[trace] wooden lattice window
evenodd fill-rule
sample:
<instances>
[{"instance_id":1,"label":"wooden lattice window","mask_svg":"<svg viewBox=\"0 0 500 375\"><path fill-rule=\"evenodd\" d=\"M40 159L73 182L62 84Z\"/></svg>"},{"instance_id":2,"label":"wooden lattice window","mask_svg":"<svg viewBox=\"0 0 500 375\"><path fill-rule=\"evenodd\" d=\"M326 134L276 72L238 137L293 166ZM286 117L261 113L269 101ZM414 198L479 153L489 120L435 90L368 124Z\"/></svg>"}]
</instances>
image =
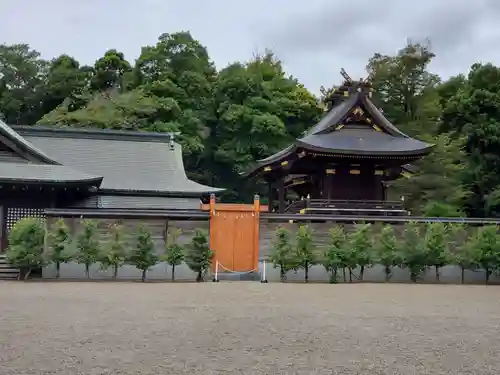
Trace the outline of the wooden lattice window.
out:
<instances>
[{"instance_id":1,"label":"wooden lattice window","mask_svg":"<svg viewBox=\"0 0 500 375\"><path fill-rule=\"evenodd\" d=\"M27 208L15 207L11 207L7 209L6 228L9 232L17 221L24 218L29 217L39 218L45 221L44 209L36 208Z\"/></svg>"}]
</instances>

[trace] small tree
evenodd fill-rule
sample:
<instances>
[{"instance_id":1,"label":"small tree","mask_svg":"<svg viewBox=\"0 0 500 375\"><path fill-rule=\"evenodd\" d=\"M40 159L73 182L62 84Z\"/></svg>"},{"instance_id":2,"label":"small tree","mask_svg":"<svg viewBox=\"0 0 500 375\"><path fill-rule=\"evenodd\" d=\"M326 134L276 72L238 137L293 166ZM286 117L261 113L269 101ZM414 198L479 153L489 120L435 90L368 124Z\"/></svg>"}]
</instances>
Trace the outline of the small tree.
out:
<instances>
[{"instance_id":1,"label":"small tree","mask_svg":"<svg viewBox=\"0 0 500 375\"><path fill-rule=\"evenodd\" d=\"M60 219L53 223L48 234L47 242L48 248L48 252L47 257L49 261L55 264L56 268L56 279L60 279L60 267L62 263L65 263L71 260L70 248L71 242L71 232L63 219Z\"/></svg>"},{"instance_id":2,"label":"small tree","mask_svg":"<svg viewBox=\"0 0 500 375\"><path fill-rule=\"evenodd\" d=\"M42 221L36 218L25 218L16 222L9 234L9 245L6 251L6 257L10 264L20 269L19 279L26 280L29 276L33 268L41 268L44 264L43 254L45 239L45 229Z\"/></svg>"},{"instance_id":3,"label":"small tree","mask_svg":"<svg viewBox=\"0 0 500 375\"><path fill-rule=\"evenodd\" d=\"M423 245L419 226L414 222L405 223L401 244L402 254L402 263L410 272L410 277L413 282L416 282L419 276L426 268L426 256Z\"/></svg>"},{"instance_id":4,"label":"small tree","mask_svg":"<svg viewBox=\"0 0 500 375\"><path fill-rule=\"evenodd\" d=\"M474 245L472 242L474 236L469 236L469 235L466 225L459 223L461 224L450 224L449 227L448 245L450 254L450 261L461 268L461 283L464 284L465 280L465 270L468 269L474 270L478 266L474 262Z\"/></svg>"},{"instance_id":5,"label":"small tree","mask_svg":"<svg viewBox=\"0 0 500 375\"><path fill-rule=\"evenodd\" d=\"M96 262L97 262L99 255L99 242L97 228L97 221L86 219L81 221L81 230L77 237L77 250L75 258L77 263L85 265L85 274L87 278L90 278L90 266Z\"/></svg>"},{"instance_id":6,"label":"small tree","mask_svg":"<svg viewBox=\"0 0 500 375\"><path fill-rule=\"evenodd\" d=\"M363 280L365 268L371 264L371 257L372 245L370 235L371 224L356 224L353 232L349 233L347 238L348 240L347 262L350 274L350 282L352 282L352 270L359 266L360 268L359 280Z\"/></svg>"},{"instance_id":7,"label":"small tree","mask_svg":"<svg viewBox=\"0 0 500 375\"><path fill-rule=\"evenodd\" d=\"M323 255L321 262L326 270L330 275L330 283L337 283L338 268L345 268L345 246L346 238L344 230L341 226L334 226L329 232L330 242L329 240L329 245ZM344 275L344 283L345 281L345 273Z\"/></svg>"},{"instance_id":8,"label":"small tree","mask_svg":"<svg viewBox=\"0 0 500 375\"><path fill-rule=\"evenodd\" d=\"M500 259L500 240L497 227L494 225L488 225L479 228L473 238L471 243L473 251L473 259L476 264L485 270L485 281L487 284L493 271L499 269Z\"/></svg>"},{"instance_id":9,"label":"small tree","mask_svg":"<svg viewBox=\"0 0 500 375\"><path fill-rule=\"evenodd\" d=\"M190 269L197 273L196 281L200 282L204 281L204 276L209 269L215 254L210 248L208 234L205 230L200 229L196 229L190 245L187 249L185 256L185 261Z\"/></svg>"},{"instance_id":10,"label":"small tree","mask_svg":"<svg viewBox=\"0 0 500 375\"><path fill-rule=\"evenodd\" d=\"M397 239L394 233L393 227L389 224L383 226L381 231L377 237L377 240L373 250L375 250L374 257L376 262L384 267L385 278L385 282L389 282L392 272L393 267L400 265L401 261L400 254L398 250L398 246Z\"/></svg>"},{"instance_id":11,"label":"small tree","mask_svg":"<svg viewBox=\"0 0 500 375\"><path fill-rule=\"evenodd\" d=\"M447 228L445 224L440 222L428 223L426 226L426 230L424 238L424 248L426 259L426 266L435 266L435 273L436 281L439 281L439 269L445 265L446 265L450 258L449 249Z\"/></svg>"},{"instance_id":12,"label":"small tree","mask_svg":"<svg viewBox=\"0 0 500 375\"><path fill-rule=\"evenodd\" d=\"M113 271L113 279L116 279L118 275L118 271L121 266L124 265L127 259L127 250L126 241L124 237L124 231L122 226L118 224L113 224L110 228L110 232L111 236L109 244L103 249L103 253L101 254L100 261L104 269L109 269L107 268L112 267Z\"/></svg>"},{"instance_id":13,"label":"small tree","mask_svg":"<svg viewBox=\"0 0 500 375\"><path fill-rule=\"evenodd\" d=\"M475 254L476 238L470 238L469 240L462 243L455 248L451 258L453 262L461 268L461 283L464 284L465 280L465 269L476 269L479 265L476 263Z\"/></svg>"},{"instance_id":14,"label":"small tree","mask_svg":"<svg viewBox=\"0 0 500 375\"><path fill-rule=\"evenodd\" d=\"M314 246L311 229L306 225L301 225L298 230L296 234L296 251L295 255L296 261L297 266L304 269L304 279L307 284L309 279L308 275L309 268L316 263L317 259L316 255L314 251Z\"/></svg>"},{"instance_id":15,"label":"small tree","mask_svg":"<svg viewBox=\"0 0 500 375\"><path fill-rule=\"evenodd\" d=\"M286 280L286 273L290 270L294 269L295 266L293 256L293 252L290 239L290 232L286 228L280 227L276 229L275 238L270 258L270 260L273 264L275 268L280 268L280 281L283 282Z\"/></svg>"},{"instance_id":16,"label":"small tree","mask_svg":"<svg viewBox=\"0 0 500 375\"><path fill-rule=\"evenodd\" d=\"M165 243L165 252L162 258L162 260L168 263L171 267L172 274L170 280L175 281L175 267L181 265L184 260L184 250L182 246L177 242L182 232L180 229L174 228L168 228L167 239Z\"/></svg>"},{"instance_id":17,"label":"small tree","mask_svg":"<svg viewBox=\"0 0 500 375\"><path fill-rule=\"evenodd\" d=\"M155 252L155 248L151 232L144 225L140 225L138 229L136 240L136 246L132 249L128 261L138 269L142 271L141 279L142 283L146 281L147 271L152 267L158 263L159 259Z\"/></svg>"}]
</instances>

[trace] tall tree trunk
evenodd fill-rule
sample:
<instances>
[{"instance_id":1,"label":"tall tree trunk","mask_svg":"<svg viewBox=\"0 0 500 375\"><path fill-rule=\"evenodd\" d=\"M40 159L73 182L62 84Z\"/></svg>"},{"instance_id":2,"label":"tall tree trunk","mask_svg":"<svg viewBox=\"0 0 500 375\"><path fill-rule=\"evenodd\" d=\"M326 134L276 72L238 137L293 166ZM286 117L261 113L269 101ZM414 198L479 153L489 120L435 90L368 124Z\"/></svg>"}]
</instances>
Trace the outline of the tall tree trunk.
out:
<instances>
[{"instance_id":1,"label":"tall tree trunk","mask_svg":"<svg viewBox=\"0 0 500 375\"><path fill-rule=\"evenodd\" d=\"M56 262L56 279L60 279L60 262Z\"/></svg>"},{"instance_id":2,"label":"tall tree trunk","mask_svg":"<svg viewBox=\"0 0 500 375\"><path fill-rule=\"evenodd\" d=\"M144 282L146 281L146 277L147 269L146 269L142 270L142 272L141 281Z\"/></svg>"},{"instance_id":3,"label":"tall tree trunk","mask_svg":"<svg viewBox=\"0 0 500 375\"><path fill-rule=\"evenodd\" d=\"M360 268L360 275L359 280L361 280L362 281L364 276L365 266L362 265Z\"/></svg>"},{"instance_id":4,"label":"tall tree trunk","mask_svg":"<svg viewBox=\"0 0 500 375\"><path fill-rule=\"evenodd\" d=\"M461 267L461 283L464 284L465 280L465 269L462 265Z\"/></svg>"},{"instance_id":5,"label":"tall tree trunk","mask_svg":"<svg viewBox=\"0 0 500 375\"><path fill-rule=\"evenodd\" d=\"M413 270L411 270L410 277L411 277L411 281L416 283L417 281L417 273Z\"/></svg>"},{"instance_id":6,"label":"tall tree trunk","mask_svg":"<svg viewBox=\"0 0 500 375\"><path fill-rule=\"evenodd\" d=\"M24 271L23 280L27 280L32 270L32 268L30 267L28 268L27 269L25 273Z\"/></svg>"},{"instance_id":7,"label":"tall tree trunk","mask_svg":"<svg viewBox=\"0 0 500 375\"><path fill-rule=\"evenodd\" d=\"M352 279L352 270L349 266L348 271L349 269L349 281L351 284L353 280Z\"/></svg>"},{"instance_id":8,"label":"tall tree trunk","mask_svg":"<svg viewBox=\"0 0 500 375\"><path fill-rule=\"evenodd\" d=\"M486 271L485 278L485 283L488 284L489 282L491 272L489 268L485 268L485 273Z\"/></svg>"},{"instance_id":9,"label":"tall tree trunk","mask_svg":"<svg viewBox=\"0 0 500 375\"><path fill-rule=\"evenodd\" d=\"M113 279L115 279L116 281L118 274L118 264L115 264L114 266L113 275Z\"/></svg>"},{"instance_id":10,"label":"tall tree trunk","mask_svg":"<svg viewBox=\"0 0 500 375\"><path fill-rule=\"evenodd\" d=\"M172 265L172 270L171 281L174 282L175 280L175 265Z\"/></svg>"},{"instance_id":11,"label":"tall tree trunk","mask_svg":"<svg viewBox=\"0 0 500 375\"><path fill-rule=\"evenodd\" d=\"M343 267L343 280L345 284L347 282L346 277L346 267Z\"/></svg>"},{"instance_id":12,"label":"tall tree trunk","mask_svg":"<svg viewBox=\"0 0 500 375\"><path fill-rule=\"evenodd\" d=\"M89 264L85 264L85 274L87 279L91 278L90 277L90 272L89 270L90 266Z\"/></svg>"},{"instance_id":13,"label":"tall tree trunk","mask_svg":"<svg viewBox=\"0 0 500 375\"><path fill-rule=\"evenodd\" d=\"M330 277L330 283L337 283L337 277L338 269L335 267L333 270L332 275Z\"/></svg>"},{"instance_id":14,"label":"tall tree trunk","mask_svg":"<svg viewBox=\"0 0 500 375\"><path fill-rule=\"evenodd\" d=\"M285 282L285 273L283 268L280 268L280 282Z\"/></svg>"},{"instance_id":15,"label":"tall tree trunk","mask_svg":"<svg viewBox=\"0 0 500 375\"><path fill-rule=\"evenodd\" d=\"M437 264L435 267L435 271L436 281L439 282L440 280L439 266Z\"/></svg>"},{"instance_id":16,"label":"tall tree trunk","mask_svg":"<svg viewBox=\"0 0 500 375\"><path fill-rule=\"evenodd\" d=\"M389 266L385 266L385 282L388 283L390 278L391 271L391 267Z\"/></svg>"},{"instance_id":17,"label":"tall tree trunk","mask_svg":"<svg viewBox=\"0 0 500 375\"><path fill-rule=\"evenodd\" d=\"M202 282L203 280L202 273L201 269L200 272L199 270L196 278L196 282Z\"/></svg>"},{"instance_id":18,"label":"tall tree trunk","mask_svg":"<svg viewBox=\"0 0 500 375\"><path fill-rule=\"evenodd\" d=\"M305 283L308 283L309 276L308 278L309 265L307 261L305 264L305 270L304 268L305 274Z\"/></svg>"}]
</instances>

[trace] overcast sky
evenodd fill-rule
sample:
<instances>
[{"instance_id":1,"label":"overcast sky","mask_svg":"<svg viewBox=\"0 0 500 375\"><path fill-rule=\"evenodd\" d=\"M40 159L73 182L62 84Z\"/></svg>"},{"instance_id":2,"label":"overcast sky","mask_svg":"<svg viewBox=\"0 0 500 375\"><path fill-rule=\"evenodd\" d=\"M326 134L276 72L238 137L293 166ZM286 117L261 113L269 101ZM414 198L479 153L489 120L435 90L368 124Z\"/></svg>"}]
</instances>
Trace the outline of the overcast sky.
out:
<instances>
[{"instance_id":1,"label":"overcast sky","mask_svg":"<svg viewBox=\"0 0 500 375\"><path fill-rule=\"evenodd\" d=\"M284 62L286 70L316 93L321 84L328 85L340 82L339 70L343 67L352 76L358 78L365 75L364 68L369 57L375 52L393 54L404 45L407 39L422 40L429 37L437 57L432 67L433 71L445 77L467 71L471 64L477 61L500 63L500 0L349 0L254 0L250 1L234 0L0 0L0 43L28 43L47 59L66 53L86 64L91 64L108 49L115 48L125 54L126 58L132 61L139 55L141 46L154 44L159 34L188 30L207 47L219 69L231 62L248 60L255 53L270 47Z\"/></svg>"}]
</instances>

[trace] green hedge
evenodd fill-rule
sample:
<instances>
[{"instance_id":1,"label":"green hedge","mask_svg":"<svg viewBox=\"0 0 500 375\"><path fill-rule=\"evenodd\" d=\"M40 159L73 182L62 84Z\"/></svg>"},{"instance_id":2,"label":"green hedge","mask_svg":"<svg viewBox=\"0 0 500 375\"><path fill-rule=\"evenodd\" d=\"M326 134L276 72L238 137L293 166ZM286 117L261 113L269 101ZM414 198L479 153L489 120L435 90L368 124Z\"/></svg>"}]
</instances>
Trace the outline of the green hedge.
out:
<instances>
[{"instance_id":1,"label":"green hedge","mask_svg":"<svg viewBox=\"0 0 500 375\"><path fill-rule=\"evenodd\" d=\"M280 270L281 280L285 280L287 271L305 269L305 281L308 282L308 269L313 265L322 265L328 272L332 283L336 283L341 269L345 282L348 274L350 283L355 278L362 280L366 269L375 265L383 265L385 272L385 280L389 282L394 267L408 268L412 282L416 282L423 272L430 267L434 267L436 280L439 281L440 268L446 265L458 265L462 271L462 284L464 280L464 271L483 269L485 273L485 282L488 282L492 273L500 271L500 235L497 226L493 225L473 228L458 224L428 223L424 227L409 221L403 226L356 224L353 230L347 233L341 225L333 226L329 232L329 244L319 247L312 241L313 231L308 225L301 225L295 233L283 227L277 228L270 260ZM360 270L358 276L353 273L354 269Z\"/></svg>"},{"instance_id":2,"label":"green hedge","mask_svg":"<svg viewBox=\"0 0 500 375\"><path fill-rule=\"evenodd\" d=\"M42 220L34 218L26 218L18 221L9 233L9 246L6 251L7 258L12 265L20 269L20 279L27 279L32 269L39 268L54 263L56 270L56 278L60 278L60 268L63 263L74 262L84 265L86 277L90 278L90 267L97 262L104 269L113 269L113 279L118 277L119 268L125 264L133 265L142 271L142 281L146 280L148 270L162 260L172 265L172 280L174 280L175 268L184 261L197 274L196 281L203 281L215 253L209 247L208 233L201 229L196 229L191 243L184 246L180 245L177 240L181 233L179 229L170 228L167 237L164 250L160 255L156 250L150 230L144 226L140 226L135 234L131 235L127 234L121 225L114 223L108 228L106 241L98 234L98 221L86 219L80 221L80 230L73 235L63 219L58 220L47 228Z\"/></svg>"}]
</instances>

